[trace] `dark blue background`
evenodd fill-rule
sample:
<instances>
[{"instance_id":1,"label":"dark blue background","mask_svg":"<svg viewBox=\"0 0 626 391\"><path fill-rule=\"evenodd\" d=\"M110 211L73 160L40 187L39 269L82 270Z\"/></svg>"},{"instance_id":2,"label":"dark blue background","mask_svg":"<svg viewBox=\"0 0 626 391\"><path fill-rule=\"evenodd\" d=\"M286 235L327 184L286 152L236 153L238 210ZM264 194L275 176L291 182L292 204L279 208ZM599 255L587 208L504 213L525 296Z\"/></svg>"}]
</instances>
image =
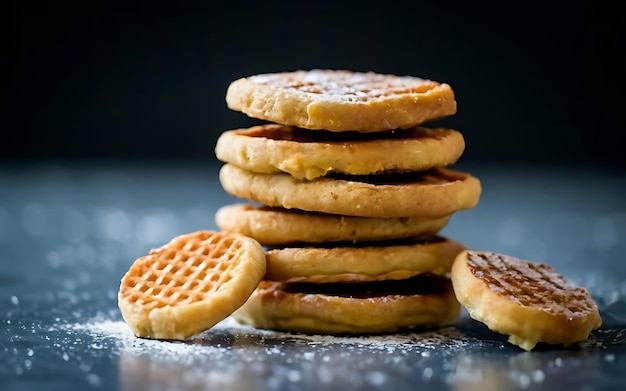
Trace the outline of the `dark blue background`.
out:
<instances>
[{"instance_id":1,"label":"dark blue background","mask_svg":"<svg viewBox=\"0 0 626 391\"><path fill-rule=\"evenodd\" d=\"M7 100L1 155L4 159L65 158L213 158L213 142L222 131L255 123L242 114L227 110L224 100L225 90L232 80L255 73L316 68L335 68L412 75L450 83L457 94L458 114L441 122L464 132L467 144L464 161L525 161L585 165L624 165L622 145L616 141L624 133L624 89L625 7L622 1L569 2L561 8L528 1L514 5L481 5L476 3L367 1L349 2L258 2L250 1L206 2L201 6L184 6L183 2L118 4L92 2L55 4L10 1L8 11L9 43L7 61Z\"/></svg>"}]
</instances>

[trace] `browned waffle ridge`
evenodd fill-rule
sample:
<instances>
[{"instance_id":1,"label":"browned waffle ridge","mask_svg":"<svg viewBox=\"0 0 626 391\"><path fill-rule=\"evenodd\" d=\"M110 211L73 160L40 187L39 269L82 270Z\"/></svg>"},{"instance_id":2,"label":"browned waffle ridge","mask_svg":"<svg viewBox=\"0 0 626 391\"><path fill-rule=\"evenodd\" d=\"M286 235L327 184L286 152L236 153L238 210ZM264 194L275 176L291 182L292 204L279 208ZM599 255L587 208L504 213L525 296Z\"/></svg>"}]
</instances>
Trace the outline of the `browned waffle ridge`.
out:
<instances>
[{"instance_id":1,"label":"browned waffle ridge","mask_svg":"<svg viewBox=\"0 0 626 391\"><path fill-rule=\"evenodd\" d=\"M597 306L590 298L586 289L572 285L565 277L558 273L550 266L542 263L520 262L513 262L503 255L491 252L469 252L468 266L473 274L487 283L491 291L508 295L510 299L523 306L530 306L539 307L546 312L556 314L564 313L568 317L576 316L576 314L595 311Z\"/></svg>"},{"instance_id":2,"label":"browned waffle ridge","mask_svg":"<svg viewBox=\"0 0 626 391\"><path fill-rule=\"evenodd\" d=\"M471 317L484 323L495 331L509 335L509 341L527 350L533 349L537 343L543 342L551 344L566 345L587 339L591 330L598 328L602 324L597 305L587 290L574 285L547 264L535 263L499 253L467 250L459 254L453 264L451 276L456 296L467 309Z\"/></svg>"}]
</instances>

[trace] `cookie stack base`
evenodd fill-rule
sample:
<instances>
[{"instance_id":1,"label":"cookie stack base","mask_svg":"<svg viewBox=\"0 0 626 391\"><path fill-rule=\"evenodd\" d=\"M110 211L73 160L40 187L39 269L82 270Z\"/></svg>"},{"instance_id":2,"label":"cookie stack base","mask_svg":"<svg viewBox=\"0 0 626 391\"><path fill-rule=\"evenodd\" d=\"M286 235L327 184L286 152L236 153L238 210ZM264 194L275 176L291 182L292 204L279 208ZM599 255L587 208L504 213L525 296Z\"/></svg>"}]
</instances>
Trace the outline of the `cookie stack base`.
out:
<instances>
[{"instance_id":1,"label":"cookie stack base","mask_svg":"<svg viewBox=\"0 0 626 391\"><path fill-rule=\"evenodd\" d=\"M340 284L344 290L356 289L351 293L345 292L340 294L332 291L329 285L335 288L338 284L287 284L277 282L263 281L244 305L232 315L238 321L258 328L319 334L372 334L389 333L418 328L423 329L443 326L452 323L459 315L460 305L456 299L449 281L438 277L434 282L436 289L431 286L424 288L431 291L422 293L402 292L403 288L388 292L359 291L358 284ZM400 288L410 283L423 283L426 278L420 276L416 279L411 279L393 282L386 281L379 285L388 287L395 282ZM315 285L315 289L311 290L311 285Z\"/></svg>"}]
</instances>

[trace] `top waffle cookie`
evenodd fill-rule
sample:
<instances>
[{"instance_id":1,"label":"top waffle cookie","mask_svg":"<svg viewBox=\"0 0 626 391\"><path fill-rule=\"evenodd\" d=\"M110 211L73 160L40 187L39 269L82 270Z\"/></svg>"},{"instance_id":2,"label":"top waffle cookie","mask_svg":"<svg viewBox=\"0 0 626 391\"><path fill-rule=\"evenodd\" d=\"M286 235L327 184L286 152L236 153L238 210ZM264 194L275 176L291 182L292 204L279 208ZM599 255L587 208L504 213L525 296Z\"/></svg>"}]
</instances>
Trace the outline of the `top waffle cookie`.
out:
<instances>
[{"instance_id":1,"label":"top waffle cookie","mask_svg":"<svg viewBox=\"0 0 626 391\"><path fill-rule=\"evenodd\" d=\"M232 82L227 91L226 102L230 109L243 112L251 117L313 130L375 132L388 130L409 128L425 122L456 113L456 103L453 91L449 85L415 77L339 70L312 70L262 74L239 79Z\"/></svg>"}]
</instances>

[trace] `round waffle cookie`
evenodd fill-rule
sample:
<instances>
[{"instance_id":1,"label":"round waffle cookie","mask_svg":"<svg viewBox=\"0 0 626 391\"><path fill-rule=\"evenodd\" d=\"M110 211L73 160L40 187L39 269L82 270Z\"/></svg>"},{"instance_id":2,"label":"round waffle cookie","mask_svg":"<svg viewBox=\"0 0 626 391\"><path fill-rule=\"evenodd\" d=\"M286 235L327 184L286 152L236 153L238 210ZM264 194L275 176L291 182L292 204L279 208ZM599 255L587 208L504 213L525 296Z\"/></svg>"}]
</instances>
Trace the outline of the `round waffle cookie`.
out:
<instances>
[{"instance_id":1,"label":"round waffle cookie","mask_svg":"<svg viewBox=\"0 0 626 391\"><path fill-rule=\"evenodd\" d=\"M484 323L492 330L509 336L509 342L530 351L540 342L557 345L567 345L587 339L591 331L601 326L601 318L596 304L586 289L573 285L548 265L535 263L492 252L480 252L467 250L459 254L452 267L451 277L455 293L461 304L466 307L471 317Z\"/></svg>"},{"instance_id":2,"label":"round waffle cookie","mask_svg":"<svg viewBox=\"0 0 626 391\"><path fill-rule=\"evenodd\" d=\"M265 280L287 282L313 282L317 283L340 282L357 282L407 279L416 275L427 273L439 276L447 276L457 255L465 249L462 244L440 236L433 235L393 241L375 242L341 243L323 246L314 246L307 244L300 247L289 247L266 250L267 270Z\"/></svg>"},{"instance_id":3,"label":"round waffle cookie","mask_svg":"<svg viewBox=\"0 0 626 391\"><path fill-rule=\"evenodd\" d=\"M262 281L246 303L233 314L233 318L242 323L259 328L319 334L371 334L395 332L415 328L439 327L452 323L460 313L460 306L454 295L449 280L430 276L418 276L407 280L352 283L323 284L285 283Z\"/></svg>"},{"instance_id":4,"label":"round waffle cookie","mask_svg":"<svg viewBox=\"0 0 626 391\"><path fill-rule=\"evenodd\" d=\"M210 328L228 316L246 301L261 280L266 270L265 256L261 245L253 239L236 234L200 231L179 236L163 246L136 260L122 279L118 296L118 303L122 316L136 336L145 338L182 340Z\"/></svg>"},{"instance_id":5,"label":"round waffle cookie","mask_svg":"<svg viewBox=\"0 0 626 391\"><path fill-rule=\"evenodd\" d=\"M316 130L374 132L401 128L405 129L435 119L457 113L453 89L447 84L415 77L340 70L317 70L261 74L235 80L230 84L226 94L226 103L230 109L242 112L251 117L281 124Z\"/></svg>"},{"instance_id":6,"label":"round waffle cookie","mask_svg":"<svg viewBox=\"0 0 626 391\"><path fill-rule=\"evenodd\" d=\"M373 218L348 216L308 212L295 209L276 208L263 205L257 206L246 204L231 204L219 208L215 215L216 224L221 230L239 233L254 238L265 246L277 246L300 242L318 243L333 242L379 241L405 238L423 234L435 234L446 226L451 216L433 217Z\"/></svg>"},{"instance_id":7,"label":"round waffle cookie","mask_svg":"<svg viewBox=\"0 0 626 391\"><path fill-rule=\"evenodd\" d=\"M452 129L416 127L401 131L391 131L372 134L362 134L354 132L336 132L312 131L294 127L274 124L269 124L245 129L238 129L223 132L218 139L215 149L216 156L220 160L254 172L263 173L286 172L299 179L313 179L331 173L337 173L351 175L367 175L388 172L401 172L420 171L436 167L444 167L455 163L463 153L465 146L464 139L461 133Z\"/></svg>"},{"instance_id":8,"label":"round waffle cookie","mask_svg":"<svg viewBox=\"0 0 626 391\"><path fill-rule=\"evenodd\" d=\"M270 206L351 216L383 218L390 218L411 216L438 217L450 215L456 211L473 208L478 202L481 192L480 181L469 174L441 168L415 173L338 177L322 177L309 181L298 180L287 174L258 174L230 164L224 164L220 170L219 179L225 191L235 196L259 202Z\"/></svg>"}]
</instances>

